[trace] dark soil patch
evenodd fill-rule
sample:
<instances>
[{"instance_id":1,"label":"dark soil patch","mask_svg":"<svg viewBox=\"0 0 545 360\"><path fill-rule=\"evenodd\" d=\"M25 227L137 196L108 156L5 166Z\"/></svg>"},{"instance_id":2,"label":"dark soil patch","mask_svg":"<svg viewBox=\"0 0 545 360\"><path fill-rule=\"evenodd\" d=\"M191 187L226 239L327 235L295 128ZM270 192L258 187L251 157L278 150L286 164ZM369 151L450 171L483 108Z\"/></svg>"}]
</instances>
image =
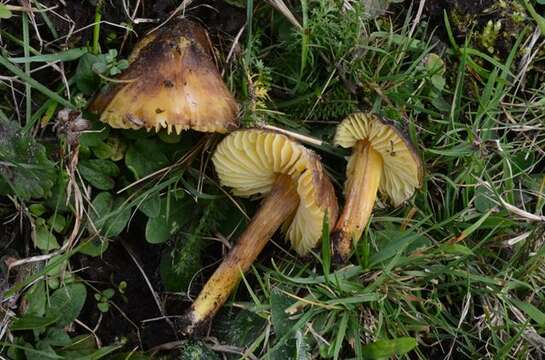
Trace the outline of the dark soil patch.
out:
<instances>
[{"instance_id":1,"label":"dark soil patch","mask_svg":"<svg viewBox=\"0 0 545 360\"><path fill-rule=\"evenodd\" d=\"M127 338L127 349L131 349L137 346L146 349L168 342L176 340L176 333L165 320L145 321L158 318L162 316L147 285L143 276L121 241L117 240L112 242L102 258L98 257L94 258L80 255L73 259L75 263L86 269L79 274L85 280L100 291L110 288L116 289L116 294L111 301L118 307L111 306L108 312L103 314L97 334L101 341L106 345L122 338ZM162 301L177 307L177 305L169 301L161 294L162 290L159 269L161 246L147 244L143 239L135 238L126 247L129 247ZM91 327L95 327L101 314L97 308L97 303L92 293L88 298L80 317L81 321ZM128 284L122 295L118 290L119 284L123 281ZM177 311L184 310L181 306Z\"/></svg>"}]
</instances>

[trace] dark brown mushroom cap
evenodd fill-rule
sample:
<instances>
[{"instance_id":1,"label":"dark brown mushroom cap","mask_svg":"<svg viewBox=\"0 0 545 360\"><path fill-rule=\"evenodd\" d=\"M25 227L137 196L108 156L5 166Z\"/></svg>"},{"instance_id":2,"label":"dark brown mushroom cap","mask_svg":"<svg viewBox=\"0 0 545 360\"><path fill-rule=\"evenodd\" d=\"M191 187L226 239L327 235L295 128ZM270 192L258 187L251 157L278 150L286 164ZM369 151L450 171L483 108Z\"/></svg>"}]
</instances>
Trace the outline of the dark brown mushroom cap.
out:
<instances>
[{"instance_id":1,"label":"dark brown mushroom cap","mask_svg":"<svg viewBox=\"0 0 545 360\"><path fill-rule=\"evenodd\" d=\"M316 246L322 235L322 229L324 216L327 211L330 223L335 223L338 211L337 201L333 187L316 154L287 136L270 130L254 129L248 129L232 132L218 146L212 158L214 164L222 185L232 188L232 194L246 197L257 194L264 194L268 193L279 174L289 175L296 184L298 194L300 198L299 206L291 219L285 225L284 230L293 247L299 255L303 255Z\"/></svg>"},{"instance_id":2,"label":"dark brown mushroom cap","mask_svg":"<svg viewBox=\"0 0 545 360\"><path fill-rule=\"evenodd\" d=\"M174 130L178 133L186 129L208 132L225 132L238 126L237 118L238 106L234 98L225 85L213 61L211 45L206 30L198 24L186 19L182 19L162 28L142 39L135 47L129 58L130 66L116 79L120 82L112 83L100 92L88 108L94 112L101 113L100 119L115 128L148 129L156 129L167 128L169 132Z\"/></svg>"},{"instance_id":3,"label":"dark brown mushroom cap","mask_svg":"<svg viewBox=\"0 0 545 360\"><path fill-rule=\"evenodd\" d=\"M412 196L416 188L422 187L423 169L420 158L412 144L392 123L372 114L356 113L348 116L338 125L334 141L336 145L346 148L351 148L359 141L367 141L383 158L383 171L380 182L379 191L388 197L394 206L398 206ZM347 189L351 180L351 175L355 171L351 155L347 168L347 182L344 189Z\"/></svg>"}]
</instances>

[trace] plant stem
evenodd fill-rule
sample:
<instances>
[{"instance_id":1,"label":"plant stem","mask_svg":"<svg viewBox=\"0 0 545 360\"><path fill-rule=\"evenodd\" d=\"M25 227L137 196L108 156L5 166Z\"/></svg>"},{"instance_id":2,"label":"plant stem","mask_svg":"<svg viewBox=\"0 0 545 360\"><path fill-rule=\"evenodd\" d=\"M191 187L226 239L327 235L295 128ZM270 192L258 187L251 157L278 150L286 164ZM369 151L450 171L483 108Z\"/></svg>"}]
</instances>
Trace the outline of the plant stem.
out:
<instances>
[{"instance_id":1,"label":"plant stem","mask_svg":"<svg viewBox=\"0 0 545 360\"><path fill-rule=\"evenodd\" d=\"M270 192L237 243L231 250L206 284L186 315L186 319L189 323L185 328L185 332L189 334L213 316L224 303L241 278L242 273L247 271L268 242L270 238L280 226L296 209L300 201L294 183L288 175L279 175Z\"/></svg>"},{"instance_id":2,"label":"plant stem","mask_svg":"<svg viewBox=\"0 0 545 360\"><path fill-rule=\"evenodd\" d=\"M345 206L341 215L333 231L332 239L333 245L334 258L336 262L341 263L346 261L352 249L352 244L357 242L361 236L366 225L367 225L373 209L382 173L383 161L381 155L371 147L367 141L358 141L354 147L352 156L350 160L347 173L346 200Z\"/></svg>"}]
</instances>

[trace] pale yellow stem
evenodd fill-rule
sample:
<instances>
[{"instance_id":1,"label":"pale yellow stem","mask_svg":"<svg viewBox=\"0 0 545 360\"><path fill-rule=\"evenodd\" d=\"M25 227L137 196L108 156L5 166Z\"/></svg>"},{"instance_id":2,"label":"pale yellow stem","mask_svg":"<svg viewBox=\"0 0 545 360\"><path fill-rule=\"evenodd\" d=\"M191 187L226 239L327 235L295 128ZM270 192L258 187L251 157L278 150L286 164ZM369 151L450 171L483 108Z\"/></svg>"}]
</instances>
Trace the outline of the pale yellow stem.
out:
<instances>
[{"instance_id":1,"label":"pale yellow stem","mask_svg":"<svg viewBox=\"0 0 545 360\"><path fill-rule=\"evenodd\" d=\"M289 176L280 175L275 182L270 192L237 243L231 250L205 285L189 310L185 317L186 322L185 332L189 334L213 316L225 302L241 278L241 274L247 271L265 246L270 238L281 225L285 221L293 214L299 203L299 198L294 183Z\"/></svg>"},{"instance_id":2,"label":"pale yellow stem","mask_svg":"<svg viewBox=\"0 0 545 360\"><path fill-rule=\"evenodd\" d=\"M345 262L350 254L352 247L360 238L373 210L382 173L383 163L382 156L376 151L372 147L367 141L358 141L354 147L352 157L350 160L352 172L347 174L347 186L345 190L345 205L342 213L335 227L332 235L333 249L334 255L337 262Z\"/></svg>"}]
</instances>

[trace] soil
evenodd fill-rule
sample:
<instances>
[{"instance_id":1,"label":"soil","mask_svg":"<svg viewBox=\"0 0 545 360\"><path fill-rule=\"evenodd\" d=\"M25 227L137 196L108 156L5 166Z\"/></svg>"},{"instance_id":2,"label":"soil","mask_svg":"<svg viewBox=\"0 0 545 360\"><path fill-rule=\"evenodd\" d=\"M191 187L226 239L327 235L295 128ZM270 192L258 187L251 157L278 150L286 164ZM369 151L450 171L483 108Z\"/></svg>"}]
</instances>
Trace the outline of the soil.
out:
<instances>
[{"instance_id":1,"label":"soil","mask_svg":"<svg viewBox=\"0 0 545 360\"><path fill-rule=\"evenodd\" d=\"M128 236L123 244L121 239L114 240L102 257L92 257L81 255L76 256L72 262L80 266L84 269L79 275L91 285L100 291L110 288L117 290L111 301L117 306L111 306L107 313L103 313L96 334L104 344L111 344L123 337L127 340L127 349L131 349L137 346L146 349L168 342L176 340L177 330L172 328L165 320L145 321L162 317L150 289L147 285L145 279L125 247L129 248L137 260L157 294L161 299L161 303L174 313L179 313L187 306L175 302L173 297L167 299L162 293L161 280L159 274L159 265L161 253L161 246L151 245L140 238ZM90 294L84 307L79 319L88 326L92 328L98 323L100 315L94 294ZM122 295L118 290L120 282L126 282L127 286Z\"/></svg>"}]
</instances>

